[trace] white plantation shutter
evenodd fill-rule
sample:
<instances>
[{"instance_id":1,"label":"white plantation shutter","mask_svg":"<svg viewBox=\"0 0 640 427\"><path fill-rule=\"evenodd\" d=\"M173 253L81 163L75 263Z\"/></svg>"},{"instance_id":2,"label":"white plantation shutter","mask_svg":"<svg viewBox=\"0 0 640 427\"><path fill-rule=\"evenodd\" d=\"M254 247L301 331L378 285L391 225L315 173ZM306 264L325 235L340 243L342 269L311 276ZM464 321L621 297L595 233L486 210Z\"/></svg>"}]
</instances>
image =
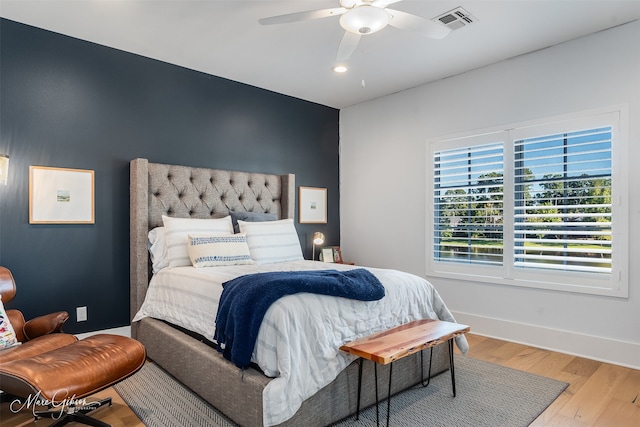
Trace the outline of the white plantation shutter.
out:
<instances>
[{"instance_id":1,"label":"white plantation shutter","mask_svg":"<svg viewBox=\"0 0 640 427\"><path fill-rule=\"evenodd\" d=\"M516 267L604 273L611 273L611 219L612 135L610 126L515 140L515 183L514 262ZM526 173L532 170L537 171L534 177Z\"/></svg>"},{"instance_id":2,"label":"white plantation shutter","mask_svg":"<svg viewBox=\"0 0 640 427\"><path fill-rule=\"evenodd\" d=\"M503 184L504 145L501 141L486 144L450 149L436 152L434 158L434 243L434 255L438 261L474 264L501 265L503 261Z\"/></svg>"}]
</instances>

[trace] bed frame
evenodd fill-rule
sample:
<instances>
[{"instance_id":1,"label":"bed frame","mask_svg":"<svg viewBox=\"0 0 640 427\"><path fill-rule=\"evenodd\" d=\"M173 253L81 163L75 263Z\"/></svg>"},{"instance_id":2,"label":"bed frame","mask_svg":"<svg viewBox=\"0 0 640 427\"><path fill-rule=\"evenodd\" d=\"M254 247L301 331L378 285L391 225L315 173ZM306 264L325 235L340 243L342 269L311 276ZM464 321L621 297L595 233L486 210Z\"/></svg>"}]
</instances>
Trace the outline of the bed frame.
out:
<instances>
[{"instance_id":1,"label":"bed frame","mask_svg":"<svg viewBox=\"0 0 640 427\"><path fill-rule=\"evenodd\" d=\"M135 159L130 162L130 304L131 319L136 314L144 300L150 276L150 266L147 243L149 230L162 224L161 215L190 218L213 218L226 216L231 211L272 212L280 218L294 218L295 198L295 178L294 174L280 175L228 171L153 163L149 163L147 159ZM146 318L131 325L132 336L145 345L148 357L205 400L241 426L263 426L262 392L271 379L252 367L241 371L203 340L157 319ZM295 415L280 426L325 426L356 413L357 399L358 363L354 362L333 381L304 402ZM416 384L420 379L420 360L418 354L398 361L394 370L393 394ZM364 407L375 403L373 365L365 362L363 372L362 403ZM432 372L436 374L448 369L448 356L445 345L435 348ZM379 370L380 398L386 397L387 366Z\"/></svg>"}]
</instances>

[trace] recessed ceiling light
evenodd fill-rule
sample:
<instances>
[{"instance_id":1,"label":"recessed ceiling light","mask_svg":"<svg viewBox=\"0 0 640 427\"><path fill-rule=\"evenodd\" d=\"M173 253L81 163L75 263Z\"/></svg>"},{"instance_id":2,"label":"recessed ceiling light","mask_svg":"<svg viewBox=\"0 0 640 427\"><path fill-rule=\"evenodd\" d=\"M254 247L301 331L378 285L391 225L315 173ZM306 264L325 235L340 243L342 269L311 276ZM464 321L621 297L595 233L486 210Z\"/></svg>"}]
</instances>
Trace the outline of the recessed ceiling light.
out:
<instances>
[{"instance_id":1,"label":"recessed ceiling light","mask_svg":"<svg viewBox=\"0 0 640 427\"><path fill-rule=\"evenodd\" d=\"M344 73L348 71L348 68L344 65L337 65L333 67L332 70L337 73Z\"/></svg>"}]
</instances>

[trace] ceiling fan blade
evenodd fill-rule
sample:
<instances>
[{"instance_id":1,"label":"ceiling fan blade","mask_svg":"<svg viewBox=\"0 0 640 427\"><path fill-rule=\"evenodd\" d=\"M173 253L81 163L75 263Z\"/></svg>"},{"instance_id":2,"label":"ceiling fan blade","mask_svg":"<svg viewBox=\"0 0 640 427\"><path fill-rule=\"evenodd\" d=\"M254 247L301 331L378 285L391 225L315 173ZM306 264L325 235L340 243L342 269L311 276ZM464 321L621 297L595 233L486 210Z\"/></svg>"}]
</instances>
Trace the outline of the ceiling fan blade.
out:
<instances>
[{"instance_id":1,"label":"ceiling fan blade","mask_svg":"<svg viewBox=\"0 0 640 427\"><path fill-rule=\"evenodd\" d=\"M361 37L361 35L346 31L340 43L337 54L336 58L337 62L344 62L348 60L351 56L357 47Z\"/></svg>"},{"instance_id":2,"label":"ceiling fan blade","mask_svg":"<svg viewBox=\"0 0 640 427\"><path fill-rule=\"evenodd\" d=\"M310 11L300 12L275 16L259 19L258 22L262 25L268 25L288 23L323 18L334 16L339 16L348 10L340 6L340 8L334 8Z\"/></svg>"},{"instance_id":3,"label":"ceiling fan blade","mask_svg":"<svg viewBox=\"0 0 640 427\"><path fill-rule=\"evenodd\" d=\"M430 20L408 13L396 10L389 9L385 9L392 17L389 22L390 25L403 30L407 30L419 33L430 38L441 39L448 35L451 30L447 27Z\"/></svg>"}]
</instances>

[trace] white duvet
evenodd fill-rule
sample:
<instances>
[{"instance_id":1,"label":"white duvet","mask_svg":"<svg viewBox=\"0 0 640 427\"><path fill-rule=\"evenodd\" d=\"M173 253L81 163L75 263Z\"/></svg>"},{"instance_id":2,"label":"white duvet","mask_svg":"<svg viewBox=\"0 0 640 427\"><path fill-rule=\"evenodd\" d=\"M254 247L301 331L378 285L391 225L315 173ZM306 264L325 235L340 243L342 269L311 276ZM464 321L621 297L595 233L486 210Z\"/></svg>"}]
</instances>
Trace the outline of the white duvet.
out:
<instances>
[{"instance_id":1,"label":"white duvet","mask_svg":"<svg viewBox=\"0 0 640 427\"><path fill-rule=\"evenodd\" d=\"M252 359L267 375L275 378L266 387L263 394L263 418L265 426L272 426L283 422L293 416L307 398L335 379L337 375L356 358L340 351L339 347L346 342L417 319L426 318L455 321L434 287L423 278L395 270L368 268L385 286L386 297L378 301L366 302L336 297L304 293L284 297L275 302L267 312L259 332ZM202 268L186 267L164 268L152 278L144 303L134 318L134 322L146 317L161 319L195 332L213 341L218 302L222 291L222 283L241 275L269 271L311 270L332 268L342 270L359 267L310 261L297 261L277 264ZM466 353L468 346L465 337L455 338L461 352Z\"/></svg>"}]
</instances>

